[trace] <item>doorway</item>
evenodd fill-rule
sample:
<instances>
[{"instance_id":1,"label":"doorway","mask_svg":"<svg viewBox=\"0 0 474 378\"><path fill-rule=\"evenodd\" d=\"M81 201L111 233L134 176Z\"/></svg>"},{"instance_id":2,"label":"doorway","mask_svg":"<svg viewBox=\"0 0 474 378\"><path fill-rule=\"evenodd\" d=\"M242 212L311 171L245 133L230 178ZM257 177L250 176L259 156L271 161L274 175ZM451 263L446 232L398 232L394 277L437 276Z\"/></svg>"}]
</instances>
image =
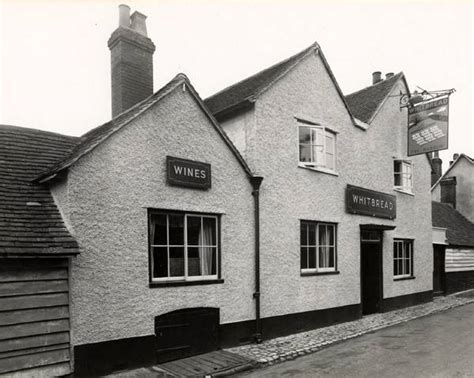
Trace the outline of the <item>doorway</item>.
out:
<instances>
[{"instance_id":1,"label":"doorway","mask_svg":"<svg viewBox=\"0 0 474 378\"><path fill-rule=\"evenodd\" d=\"M436 245L436 243L433 247L434 256L433 254L433 295L445 295L445 246L441 245Z\"/></svg>"},{"instance_id":2,"label":"doorway","mask_svg":"<svg viewBox=\"0 0 474 378\"><path fill-rule=\"evenodd\" d=\"M383 287L382 242L382 230L361 230L361 296L362 314L366 315L383 311L382 310Z\"/></svg>"},{"instance_id":3,"label":"doorway","mask_svg":"<svg viewBox=\"0 0 474 378\"><path fill-rule=\"evenodd\" d=\"M156 355L158 363L179 359L209 352L219 349L219 336L218 332L219 324L219 308L192 308L179 310L155 317L156 351Z\"/></svg>"}]
</instances>

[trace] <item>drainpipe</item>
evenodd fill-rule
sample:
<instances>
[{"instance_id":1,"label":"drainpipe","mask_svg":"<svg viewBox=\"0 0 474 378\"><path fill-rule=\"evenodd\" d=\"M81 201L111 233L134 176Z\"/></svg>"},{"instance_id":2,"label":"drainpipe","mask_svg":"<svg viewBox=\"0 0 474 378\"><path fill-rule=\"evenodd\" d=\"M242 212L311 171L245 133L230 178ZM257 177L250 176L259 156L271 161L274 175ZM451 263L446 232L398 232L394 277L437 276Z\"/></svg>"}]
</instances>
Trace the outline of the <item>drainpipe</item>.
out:
<instances>
[{"instance_id":1,"label":"drainpipe","mask_svg":"<svg viewBox=\"0 0 474 378\"><path fill-rule=\"evenodd\" d=\"M262 340L262 331L260 315L260 226L259 195L259 191L263 178L264 177L258 176L252 176L250 179L253 189L252 194L254 198L254 214L255 236L255 291L253 295L255 302L256 309L255 330L254 339L256 343L260 343Z\"/></svg>"}]
</instances>

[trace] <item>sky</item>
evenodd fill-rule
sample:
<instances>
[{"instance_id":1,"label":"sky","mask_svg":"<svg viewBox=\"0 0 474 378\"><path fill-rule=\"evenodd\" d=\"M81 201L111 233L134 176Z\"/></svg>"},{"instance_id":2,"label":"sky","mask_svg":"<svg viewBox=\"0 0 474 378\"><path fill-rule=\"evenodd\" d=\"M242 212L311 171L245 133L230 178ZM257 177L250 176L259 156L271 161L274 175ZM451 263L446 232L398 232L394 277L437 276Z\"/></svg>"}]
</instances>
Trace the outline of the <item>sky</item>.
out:
<instances>
[{"instance_id":1,"label":"sky","mask_svg":"<svg viewBox=\"0 0 474 378\"><path fill-rule=\"evenodd\" d=\"M428 90L457 89L450 99L450 121L449 150L439 152L445 166L455 152L463 152L474 157L473 106L473 1L389 1L243 0L170 0L166 1L62 0L0 0L0 123L34 128L78 136L111 119L110 53L106 41L118 25L118 5L124 2L147 16L148 34L157 47L154 57L155 92L181 71L187 75L202 98L297 53L317 41L321 47L343 92L347 94L370 85L373 71L404 72L412 92L418 87Z\"/></svg>"}]
</instances>

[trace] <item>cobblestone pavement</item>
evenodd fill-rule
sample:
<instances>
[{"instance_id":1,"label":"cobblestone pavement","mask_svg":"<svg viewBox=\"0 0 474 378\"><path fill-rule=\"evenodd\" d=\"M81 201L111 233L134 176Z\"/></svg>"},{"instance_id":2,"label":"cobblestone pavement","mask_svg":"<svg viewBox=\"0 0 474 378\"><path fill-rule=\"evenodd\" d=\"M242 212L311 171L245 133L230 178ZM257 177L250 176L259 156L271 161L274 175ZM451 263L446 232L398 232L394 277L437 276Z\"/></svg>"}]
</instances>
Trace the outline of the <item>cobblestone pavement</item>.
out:
<instances>
[{"instance_id":1,"label":"cobblestone pavement","mask_svg":"<svg viewBox=\"0 0 474 378\"><path fill-rule=\"evenodd\" d=\"M237 354L255 361L259 367L267 366L299 357L316 351L330 345L390 326L467 304L474 302L474 295L467 295L463 296L449 296L436 298L431 302L394 311L365 316L361 319L344 323L265 341L260 344L253 344L227 349L230 352Z\"/></svg>"}]
</instances>

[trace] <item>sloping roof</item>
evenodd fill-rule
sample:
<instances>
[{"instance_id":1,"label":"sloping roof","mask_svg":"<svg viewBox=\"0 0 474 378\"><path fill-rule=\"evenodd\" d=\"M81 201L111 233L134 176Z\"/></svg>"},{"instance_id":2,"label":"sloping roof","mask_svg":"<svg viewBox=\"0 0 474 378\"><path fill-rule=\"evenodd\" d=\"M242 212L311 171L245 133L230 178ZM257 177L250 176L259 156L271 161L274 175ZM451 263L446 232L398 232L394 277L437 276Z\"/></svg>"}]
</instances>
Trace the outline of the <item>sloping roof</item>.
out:
<instances>
[{"instance_id":1,"label":"sloping roof","mask_svg":"<svg viewBox=\"0 0 474 378\"><path fill-rule=\"evenodd\" d=\"M453 162L442 176L437 180L433 186L432 185L431 191L439 184L441 180L445 178L448 174L456 165L461 159L464 159L468 161L469 163L474 165L474 159L470 158L470 157L463 153L461 153Z\"/></svg>"},{"instance_id":2,"label":"sloping roof","mask_svg":"<svg viewBox=\"0 0 474 378\"><path fill-rule=\"evenodd\" d=\"M351 118L355 125L355 122L341 90L319 45L315 43L302 51L276 64L253 75L226 88L207 98L204 102L211 112L216 116L248 104L255 102L256 98L265 91L278 80L289 72L300 62L311 53L318 53L322 59L323 63L329 74Z\"/></svg>"},{"instance_id":3,"label":"sloping roof","mask_svg":"<svg viewBox=\"0 0 474 378\"><path fill-rule=\"evenodd\" d=\"M398 81L400 78L404 78L402 71L393 77L381 81L373 85L350 94L345 97L352 114L358 119L366 123L370 123L391 91L393 87Z\"/></svg>"},{"instance_id":4,"label":"sloping roof","mask_svg":"<svg viewBox=\"0 0 474 378\"><path fill-rule=\"evenodd\" d=\"M0 255L61 255L78 253L78 247L76 242L67 230L62 220L61 216L47 187L31 182L39 173L69 152L77 142L77 138L31 129L12 126L0 125Z\"/></svg>"},{"instance_id":5,"label":"sloping roof","mask_svg":"<svg viewBox=\"0 0 474 378\"><path fill-rule=\"evenodd\" d=\"M157 92L116 117L110 121L90 131L82 136L79 141L69 154L41 173L35 180L42 182L46 181L52 178L60 172L68 168L86 154L91 151L117 131L128 124L152 106L160 101L177 88L186 85L190 92L208 117L217 131L228 145L248 175L251 176L251 172L247 164L214 118L208 111L187 77L183 74L179 74Z\"/></svg>"},{"instance_id":6,"label":"sloping roof","mask_svg":"<svg viewBox=\"0 0 474 378\"><path fill-rule=\"evenodd\" d=\"M456 246L474 246L474 224L472 223L460 213L448 204L432 201L432 225L435 227L447 228L447 240L448 244Z\"/></svg>"}]
</instances>

